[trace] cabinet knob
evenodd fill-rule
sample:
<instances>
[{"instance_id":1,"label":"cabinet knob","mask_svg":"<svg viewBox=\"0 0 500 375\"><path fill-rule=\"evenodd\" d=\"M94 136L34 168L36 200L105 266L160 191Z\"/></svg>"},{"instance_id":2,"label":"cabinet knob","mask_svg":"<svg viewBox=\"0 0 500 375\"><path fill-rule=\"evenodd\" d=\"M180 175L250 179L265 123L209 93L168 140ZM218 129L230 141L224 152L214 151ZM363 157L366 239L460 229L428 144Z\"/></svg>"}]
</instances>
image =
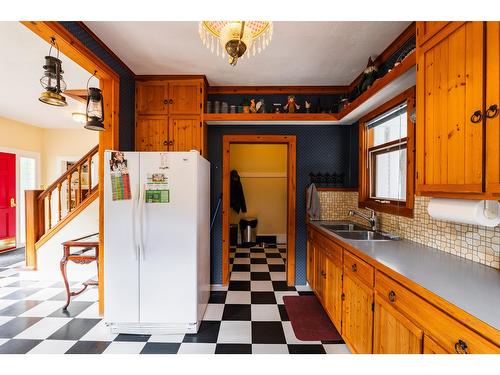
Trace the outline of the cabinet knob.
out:
<instances>
[{"instance_id":1,"label":"cabinet knob","mask_svg":"<svg viewBox=\"0 0 500 375\"><path fill-rule=\"evenodd\" d=\"M357 271L357 264L353 263L355 264L352 264L351 269L354 273L355 272Z\"/></svg>"},{"instance_id":2,"label":"cabinet knob","mask_svg":"<svg viewBox=\"0 0 500 375\"><path fill-rule=\"evenodd\" d=\"M480 123L482 119L482 113L479 109L472 114L472 115L470 119L472 123Z\"/></svg>"},{"instance_id":3,"label":"cabinet knob","mask_svg":"<svg viewBox=\"0 0 500 375\"><path fill-rule=\"evenodd\" d=\"M468 346L464 340L460 339L455 343L455 350L457 354L469 354L468 351Z\"/></svg>"},{"instance_id":4,"label":"cabinet knob","mask_svg":"<svg viewBox=\"0 0 500 375\"><path fill-rule=\"evenodd\" d=\"M487 118L491 119L496 117L498 114L498 105L494 104L493 103L486 111L486 118Z\"/></svg>"},{"instance_id":5,"label":"cabinet knob","mask_svg":"<svg viewBox=\"0 0 500 375\"><path fill-rule=\"evenodd\" d=\"M169 145L173 145L174 144L174 140L170 140L169 143Z\"/></svg>"},{"instance_id":6,"label":"cabinet knob","mask_svg":"<svg viewBox=\"0 0 500 375\"><path fill-rule=\"evenodd\" d=\"M168 146L169 142L165 140L163 143L164 146Z\"/></svg>"},{"instance_id":7,"label":"cabinet knob","mask_svg":"<svg viewBox=\"0 0 500 375\"><path fill-rule=\"evenodd\" d=\"M396 297L396 293L392 290L391 290L388 295L388 297L390 301L390 302L394 302Z\"/></svg>"},{"instance_id":8,"label":"cabinet knob","mask_svg":"<svg viewBox=\"0 0 500 375\"><path fill-rule=\"evenodd\" d=\"M326 272L325 271L321 271L321 276L324 278L326 278Z\"/></svg>"},{"instance_id":9,"label":"cabinet knob","mask_svg":"<svg viewBox=\"0 0 500 375\"><path fill-rule=\"evenodd\" d=\"M173 99L169 99L168 103L169 101L169 104L173 104L174 102L174 100Z\"/></svg>"},{"instance_id":10,"label":"cabinet knob","mask_svg":"<svg viewBox=\"0 0 500 375\"><path fill-rule=\"evenodd\" d=\"M344 301L345 299L345 295L343 292L341 295L341 300Z\"/></svg>"},{"instance_id":11,"label":"cabinet knob","mask_svg":"<svg viewBox=\"0 0 500 375\"><path fill-rule=\"evenodd\" d=\"M166 98L163 102L164 105L168 105L169 103L169 102Z\"/></svg>"}]
</instances>

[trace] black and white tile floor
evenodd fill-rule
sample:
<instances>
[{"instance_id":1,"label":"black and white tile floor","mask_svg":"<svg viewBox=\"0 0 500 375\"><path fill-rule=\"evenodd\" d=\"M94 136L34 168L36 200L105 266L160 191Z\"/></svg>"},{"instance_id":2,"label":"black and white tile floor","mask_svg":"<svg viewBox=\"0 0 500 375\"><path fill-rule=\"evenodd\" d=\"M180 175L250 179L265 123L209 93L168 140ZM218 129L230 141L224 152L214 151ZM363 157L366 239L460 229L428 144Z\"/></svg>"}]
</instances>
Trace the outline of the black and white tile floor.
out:
<instances>
[{"instance_id":1,"label":"black and white tile floor","mask_svg":"<svg viewBox=\"0 0 500 375\"><path fill-rule=\"evenodd\" d=\"M61 308L65 301L65 293L62 282L31 281L20 279L15 265L8 268L0 268L0 353L58 354L67 353L103 354L114 353L124 354L225 353L285 354L312 353L349 353L343 342L311 342L301 341L296 338L284 307L282 297L288 295L310 294L306 288L287 287L285 279L285 248L264 248L234 248L231 254L231 279L227 290L218 290L211 293L210 301L198 334L174 335L118 335L109 333L103 321L98 315L97 288L92 288L73 299L66 313Z\"/></svg>"}]
</instances>

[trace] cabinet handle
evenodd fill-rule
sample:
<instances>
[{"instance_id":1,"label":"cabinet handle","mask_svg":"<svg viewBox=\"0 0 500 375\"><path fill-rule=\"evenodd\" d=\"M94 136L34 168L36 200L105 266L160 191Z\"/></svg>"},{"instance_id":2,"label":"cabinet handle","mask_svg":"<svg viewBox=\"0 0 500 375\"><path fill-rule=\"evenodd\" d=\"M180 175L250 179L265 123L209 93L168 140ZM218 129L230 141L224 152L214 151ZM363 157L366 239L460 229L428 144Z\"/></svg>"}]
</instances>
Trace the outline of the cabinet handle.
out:
<instances>
[{"instance_id":1,"label":"cabinet handle","mask_svg":"<svg viewBox=\"0 0 500 375\"><path fill-rule=\"evenodd\" d=\"M324 278L326 278L326 272L325 271L321 271L321 276Z\"/></svg>"},{"instance_id":2,"label":"cabinet handle","mask_svg":"<svg viewBox=\"0 0 500 375\"><path fill-rule=\"evenodd\" d=\"M169 142L165 140L163 143L164 146L166 146L170 143Z\"/></svg>"},{"instance_id":3,"label":"cabinet handle","mask_svg":"<svg viewBox=\"0 0 500 375\"><path fill-rule=\"evenodd\" d=\"M174 144L174 140L170 140L169 143L169 145L173 145Z\"/></svg>"},{"instance_id":4,"label":"cabinet handle","mask_svg":"<svg viewBox=\"0 0 500 375\"><path fill-rule=\"evenodd\" d=\"M169 102L166 98L163 102L164 105L168 105L169 103Z\"/></svg>"},{"instance_id":5,"label":"cabinet handle","mask_svg":"<svg viewBox=\"0 0 500 375\"><path fill-rule=\"evenodd\" d=\"M394 302L396 297L396 293L395 292L391 290L388 295L388 297L390 301L390 302Z\"/></svg>"},{"instance_id":6,"label":"cabinet handle","mask_svg":"<svg viewBox=\"0 0 500 375\"><path fill-rule=\"evenodd\" d=\"M355 272L357 271L357 264L352 264L351 269L354 273Z\"/></svg>"},{"instance_id":7,"label":"cabinet handle","mask_svg":"<svg viewBox=\"0 0 500 375\"><path fill-rule=\"evenodd\" d=\"M341 300L344 301L345 299L345 295L343 292L341 295Z\"/></svg>"},{"instance_id":8,"label":"cabinet handle","mask_svg":"<svg viewBox=\"0 0 500 375\"><path fill-rule=\"evenodd\" d=\"M460 339L455 343L455 350L457 354L469 354L468 351L468 346L464 340Z\"/></svg>"},{"instance_id":9,"label":"cabinet handle","mask_svg":"<svg viewBox=\"0 0 500 375\"><path fill-rule=\"evenodd\" d=\"M491 118L495 118L498 114L498 105L494 104L495 105L491 105L486 111L486 118L493 119Z\"/></svg>"},{"instance_id":10,"label":"cabinet handle","mask_svg":"<svg viewBox=\"0 0 500 375\"><path fill-rule=\"evenodd\" d=\"M472 123L480 123L482 119L482 113L479 109L472 114L472 115L470 119Z\"/></svg>"},{"instance_id":11,"label":"cabinet handle","mask_svg":"<svg viewBox=\"0 0 500 375\"><path fill-rule=\"evenodd\" d=\"M173 104L174 102L174 100L173 99L169 99L169 104Z\"/></svg>"}]
</instances>

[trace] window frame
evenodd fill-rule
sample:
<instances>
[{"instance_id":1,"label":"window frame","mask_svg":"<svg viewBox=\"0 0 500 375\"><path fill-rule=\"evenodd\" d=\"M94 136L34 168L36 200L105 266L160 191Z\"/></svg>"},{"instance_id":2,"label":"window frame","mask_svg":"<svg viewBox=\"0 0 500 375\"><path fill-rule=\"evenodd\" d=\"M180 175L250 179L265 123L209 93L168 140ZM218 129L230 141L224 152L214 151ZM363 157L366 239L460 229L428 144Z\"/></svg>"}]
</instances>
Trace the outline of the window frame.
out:
<instances>
[{"instance_id":1,"label":"window frame","mask_svg":"<svg viewBox=\"0 0 500 375\"><path fill-rule=\"evenodd\" d=\"M379 212L387 213L400 216L413 217L415 178L415 125L411 121L410 116L415 107L415 86L414 86L381 105L360 119L359 124L359 150L360 154L359 163L359 185L358 206L361 208L369 208ZM370 160L369 151L386 150L387 146L403 144L406 140L407 158L406 189L406 201L374 198L370 197L370 191L372 180L372 171L373 164ZM397 106L406 103L407 107L407 136L396 140L390 141L381 145L369 147L370 133L366 126L368 122Z\"/></svg>"}]
</instances>

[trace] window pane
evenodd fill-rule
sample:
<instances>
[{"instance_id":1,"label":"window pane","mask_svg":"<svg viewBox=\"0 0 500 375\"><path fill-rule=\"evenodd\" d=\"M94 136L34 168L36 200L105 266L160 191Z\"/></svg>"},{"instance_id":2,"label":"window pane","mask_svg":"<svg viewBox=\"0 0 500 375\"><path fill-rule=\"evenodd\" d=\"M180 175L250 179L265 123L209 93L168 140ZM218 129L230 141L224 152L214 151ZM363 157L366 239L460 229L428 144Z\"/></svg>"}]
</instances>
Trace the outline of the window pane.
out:
<instances>
[{"instance_id":1,"label":"window pane","mask_svg":"<svg viewBox=\"0 0 500 375\"><path fill-rule=\"evenodd\" d=\"M376 126L369 130L373 132L373 146L375 146L406 137L407 135L407 114L405 110L401 115L391 118Z\"/></svg>"},{"instance_id":2,"label":"window pane","mask_svg":"<svg viewBox=\"0 0 500 375\"><path fill-rule=\"evenodd\" d=\"M406 190L407 152L406 148L402 148L402 149L389 152L376 154L370 156L374 157L374 170L372 176L372 188L371 197L375 198L406 201Z\"/></svg>"}]
</instances>

